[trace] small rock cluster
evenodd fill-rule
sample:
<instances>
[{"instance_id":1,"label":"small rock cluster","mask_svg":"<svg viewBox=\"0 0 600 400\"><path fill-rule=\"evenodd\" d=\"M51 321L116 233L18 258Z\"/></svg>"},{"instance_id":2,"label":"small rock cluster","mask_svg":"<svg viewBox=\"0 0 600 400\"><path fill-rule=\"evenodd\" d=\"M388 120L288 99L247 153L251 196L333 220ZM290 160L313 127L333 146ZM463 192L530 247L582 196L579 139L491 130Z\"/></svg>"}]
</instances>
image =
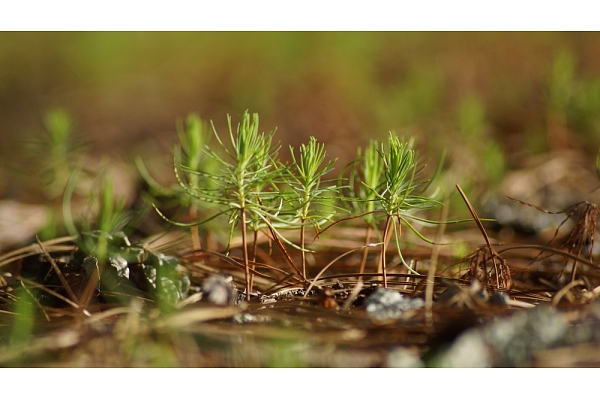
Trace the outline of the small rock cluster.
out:
<instances>
[{"instance_id":1,"label":"small rock cluster","mask_svg":"<svg viewBox=\"0 0 600 400\"><path fill-rule=\"evenodd\" d=\"M424 306L424 301L419 298L412 299L404 296L397 291L383 288L378 288L366 298L365 297L364 303L366 310L371 318L381 320L398 318L405 312L412 309L418 309Z\"/></svg>"},{"instance_id":2,"label":"small rock cluster","mask_svg":"<svg viewBox=\"0 0 600 400\"><path fill-rule=\"evenodd\" d=\"M572 326L567 317L567 313L554 309L549 306L541 305L529 310L517 312L511 316L481 327L468 330L458 337L450 348L436 360L436 366L445 367L473 367L477 368L488 367L528 367L532 362L536 355L546 350L586 343L593 343L600 344L600 302L596 302L592 307L585 321Z\"/></svg>"}]
</instances>

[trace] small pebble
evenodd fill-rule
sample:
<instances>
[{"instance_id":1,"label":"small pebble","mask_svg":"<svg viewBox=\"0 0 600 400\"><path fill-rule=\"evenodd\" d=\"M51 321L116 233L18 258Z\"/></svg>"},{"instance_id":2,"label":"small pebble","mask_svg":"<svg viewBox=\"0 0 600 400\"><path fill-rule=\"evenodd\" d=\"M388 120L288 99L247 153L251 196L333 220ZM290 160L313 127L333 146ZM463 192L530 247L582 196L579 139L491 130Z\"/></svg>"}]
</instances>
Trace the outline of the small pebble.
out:
<instances>
[{"instance_id":1,"label":"small pebble","mask_svg":"<svg viewBox=\"0 0 600 400\"><path fill-rule=\"evenodd\" d=\"M489 300L488 300L490 304L500 305L504 305L508 304L508 301L510 298L507 293L503 292L496 292L490 296Z\"/></svg>"},{"instance_id":2,"label":"small pebble","mask_svg":"<svg viewBox=\"0 0 600 400\"><path fill-rule=\"evenodd\" d=\"M389 289L379 288L366 298L364 302L367 311L372 318L379 319L391 319L398 318L404 312L413 309L418 309L424 305L424 301L419 298L412 299L405 297L397 291Z\"/></svg>"},{"instance_id":3,"label":"small pebble","mask_svg":"<svg viewBox=\"0 0 600 400\"><path fill-rule=\"evenodd\" d=\"M418 355L411 351L407 349L402 347L398 347L390 352L387 357L386 366L390 368L419 368L425 366Z\"/></svg>"},{"instance_id":4,"label":"small pebble","mask_svg":"<svg viewBox=\"0 0 600 400\"><path fill-rule=\"evenodd\" d=\"M233 304L236 297L236 293L237 291L230 281L221 275L213 274L206 278L202 284L202 289L203 295L202 300L218 305L229 305Z\"/></svg>"}]
</instances>

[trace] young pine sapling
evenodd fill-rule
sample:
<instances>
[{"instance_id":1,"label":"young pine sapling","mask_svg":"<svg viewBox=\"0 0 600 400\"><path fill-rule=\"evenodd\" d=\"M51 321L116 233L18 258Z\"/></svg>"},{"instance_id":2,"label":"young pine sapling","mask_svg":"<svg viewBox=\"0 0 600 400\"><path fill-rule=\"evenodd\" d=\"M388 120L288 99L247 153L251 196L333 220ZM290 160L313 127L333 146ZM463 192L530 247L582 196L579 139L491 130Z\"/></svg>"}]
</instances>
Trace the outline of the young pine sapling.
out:
<instances>
[{"instance_id":1,"label":"young pine sapling","mask_svg":"<svg viewBox=\"0 0 600 400\"><path fill-rule=\"evenodd\" d=\"M427 187L430 180L420 180L419 176L425 165L419 162L416 152L412 147L412 142L403 143L391 132L386 147L383 143L378 151L383 165L383 180L378 187L367 186L368 190L376 193L376 200L387 216L383 233L383 241L381 255L381 265L384 287L387 287L386 260L387 243L389 242L389 235L394 231L398 253L404 265L410 270L409 266L405 263L400 250L398 231L401 223L407 226L421 238L426 240L411 224L407 219L414 218L409 214L415 210L429 209L440 204L437 200L422 194Z\"/></svg>"},{"instance_id":2,"label":"young pine sapling","mask_svg":"<svg viewBox=\"0 0 600 400\"><path fill-rule=\"evenodd\" d=\"M370 242L373 231L377 232L377 223L381 217L377 212L382 210L378 208L377 195L377 191L373 188L378 188L382 186L384 165L383 160L378 151L379 143L375 140L371 140L365 150L363 156L361 148L358 149L358 157L352 164L352 168L349 176L348 195L345 199L354 215L361 215L366 224L365 243L359 273L363 275L366 264Z\"/></svg>"},{"instance_id":3,"label":"young pine sapling","mask_svg":"<svg viewBox=\"0 0 600 400\"><path fill-rule=\"evenodd\" d=\"M251 284L250 277L251 272L248 250L247 227L250 222L259 219L268 225L272 215L278 213L278 207L272 205L272 200L277 194L271 191L265 190L281 173L277 164L273 161L280 147L272 145L273 131L267 134L259 133L258 128L259 121L257 113L252 116L246 110L235 132L232 128L231 119L228 115L228 124L230 144L226 145L221 139L213 124L213 132L223 155L204 145L203 152L217 164L217 168L210 171L195 170L187 166L181 166L181 170L190 174L195 174L207 181L212 182L211 186L205 185L193 186L179 180L181 187L190 195L204 202L210 203L220 208L213 215L191 224L180 223L167 219L156 209L163 218L178 226L190 226L203 224L221 215L229 216L230 232L230 242L235 228L239 223L241 229L246 292L246 300L250 299Z\"/></svg>"},{"instance_id":4,"label":"young pine sapling","mask_svg":"<svg viewBox=\"0 0 600 400\"><path fill-rule=\"evenodd\" d=\"M193 222L210 211L206 204L201 202L195 195L189 193L187 186L194 188L202 186L213 187L212 182L195 173L187 173L184 178L179 172L180 167L184 166L192 171L211 171L215 168L213 159L205 155L205 147L209 142L209 134L207 124L196 114L189 114L185 121L185 127L181 120L177 125L177 131L179 138L179 144L174 146L174 158L173 163L175 174L180 184L172 188L165 188L152 178L140 157L136 158L136 164L140 174L150 188L152 193L157 197L174 200L178 206L187 208L189 217ZM196 224L192 224L190 227L193 249L201 249L200 233Z\"/></svg>"},{"instance_id":5,"label":"young pine sapling","mask_svg":"<svg viewBox=\"0 0 600 400\"><path fill-rule=\"evenodd\" d=\"M331 219L332 215L316 208L319 204L323 204L331 197L331 193L335 193L339 190L335 184L323 188L322 183L329 183L334 181L322 181L323 177L333 169L332 167L336 160L332 160L322 166L326 156L323 144L319 144L315 138L311 137L308 144L300 145L298 159L296 159L293 148L289 146L293 163L287 167L286 182L292 191L287 200L293 205L294 213L293 219L300 222L300 243L303 277L306 278L306 262L305 231L306 223L310 223L318 228L320 224Z\"/></svg>"}]
</instances>

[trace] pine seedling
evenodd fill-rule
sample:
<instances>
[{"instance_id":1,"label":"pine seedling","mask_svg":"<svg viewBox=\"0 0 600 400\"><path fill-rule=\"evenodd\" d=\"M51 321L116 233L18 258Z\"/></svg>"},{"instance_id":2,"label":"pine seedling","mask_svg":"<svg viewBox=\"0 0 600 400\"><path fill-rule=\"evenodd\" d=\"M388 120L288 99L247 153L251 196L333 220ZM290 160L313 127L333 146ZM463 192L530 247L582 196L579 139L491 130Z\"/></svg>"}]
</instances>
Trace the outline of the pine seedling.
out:
<instances>
[{"instance_id":1,"label":"pine seedling","mask_svg":"<svg viewBox=\"0 0 600 400\"><path fill-rule=\"evenodd\" d=\"M228 116L228 123L231 146L230 151L221 140L213 126L213 130L216 138L221 145L228 157L223 159L216 153L210 150L210 154L216 159L221 166L220 172L210 177L221 187L217 198L212 197L212 201L220 202L227 207L223 212L229 215L229 221L232 228L240 222L241 228L246 286L246 297L249 301L251 288L247 233L246 227L251 224L255 233L261 221L269 223L271 215L277 212L270 204L274 196L273 192L264 190L278 177L280 173L274 160L279 149L278 145L273 146L272 142L274 131L267 134L259 134L258 128L259 124L258 114L252 115L252 119L246 110L234 136L231 124L231 118Z\"/></svg>"},{"instance_id":2,"label":"pine seedling","mask_svg":"<svg viewBox=\"0 0 600 400\"><path fill-rule=\"evenodd\" d=\"M235 228L239 223L241 228L246 290L246 299L250 300L250 265L248 251L247 228L250 223L255 223L259 220L268 225L272 216L277 214L280 209L272 204L277 193L265 189L281 174L275 158L280 146L272 144L274 130L268 134L258 132L259 119L257 113L252 116L246 110L235 132L232 127L231 119L228 115L229 145L224 143L213 125L213 132L223 155L205 146L204 151L219 167L213 171L194 170L187 166L182 166L181 170L187 173L194 174L213 183L211 187L203 185L194 187L179 180L181 187L190 195L201 201L220 207L214 214L191 224L185 224L166 219L171 223L181 226L190 226L203 224L221 215L228 215L230 227L230 242ZM165 218L155 207L159 214Z\"/></svg>"},{"instance_id":3,"label":"pine seedling","mask_svg":"<svg viewBox=\"0 0 600 400\"><path fill-rule=\"evenodd\" d=\"M358 149L357 160L353 162L349 177L348 195L345 200L350 207L354 215L361 215L366 224L365 243L360 268L360 274L364 273L367 258L369 249L369 245L373 231L377 232L377 223L381 218L381 214L377 213L378 210L377 191L372 188L378 188L382 186L384 165L383 160L378 151L379 143L375 140L371 140L365 150L363 156L361 148Z\"/></svg>"},{"instance_id":4,"label":"pine seedling","mask_svg":"<svg viewBox=\"0 0 600 400\"><path fill-rule=\"evenodd\" d=\"M63 190L70 173L70 169L76 160L75 154L76 146L74 141L73 124L72 120L68 114L62 109L58 109L48 112L44 119L44 123L47 131L47 135L45 139L45 150L49 152L49 157L44 157L46 165L43 172L48 178L45 190L51 198L58 196Z\"/></svg>"},{"instance_id":5,"label":"pine seedling","mask_svg":"<svg viewBox=\"0 0 600 400\"><path fill-rule=\"evenodd\" d=\"M187 186L194 188L203 185L209 187L214 186L210 180L206 179L196 173L180 174L178 170L183 166L192 171L212 171L215 166L212 158L206 156L204 149L208 145L210 136L207 125L197 114L188 114L184 124L182 120L177 122L177 131L179 138L179 144L174 146L174 155L173 166L179 184L172 188L164 188L150 175L140 157L136 158L136 164L140 174L155 195L175 201L179 205L187 208L190 219L194 221L209 211L206 203L201 202L193 195L188 192ZM194 249L201 249L200 236L197 225L191 225L190 230Z\"/></svg>"},{"instance_id":6,"label":"pine seedling","mask_svg":"<svg viewBox=\"0 0 600 400\"><path fill-rule=\"evenodd\" d=\"M82 150L84 143L76 136L73 121L69 114L64 109L55 109L47 112L43 119L45 131L35 138L24 142L25 157L28 161L26 165L19 165L16 173L23 174L24 180L31 181L38 187L42 188L43 195L49 200L46 204L49 217L40 234L41 237L54 237L59 232L61 216L59 212L61 197L70 178L72 171L79 170L77 185L72 189L79 195L87 196L94 173L81 167L85 154Z\"/></svg>"},{"instance_id":7,"label":"pine seedling","mask_svg":"<svg viewBox=\"0 0 600 400\"><path fill-rule=\"evenodd\" d=\"M400 249L398 232L401 223L407 226L421 238L426 240L412 225L407 219L411 218L410 213L416 210L428 209L441 204L437 200L421 194L428 186L429 180L420 180L419 176L425 165L419 162L416 152L412 147L412 142L402 143L391 131L386 147L383 143L378 151L383 165L383 180L379 186L375 187L365 185L367 189L376 193L376 199L386 215L381 255L381 262L384 287L387 287L386 260L387 243L393 230L395 237L399 256L405 266L410 269L403 259Z\"/></svg>"},{"instance_id":8,"label":"pine seedling","mask_svg":"<svg viewBox=\"0 0 600 400\"><path fill-rule=\"evenodd\" d=\"M125 236L122 232L131 221L132 213L125 210L125 199L115 198L113 178L105 172L101 172L97 178L98 184L94 185L95 189L88 196L88 208L85 212L85 216L74 218L72 211L72 198L82 167L78 166L71 174L65 188L65 193L63 199L63 215L65 227L70 234L78 238L78 247L89 256L89 263L82 265L90 278L79 300L79 304L85 309L93 294L94 288L99 288L101 276L109 258L109 242L115 236Z\"/></svg>"},{"instance_id":9,"label":"pine seedling","mask_svg":"<svg viewBox=\"0 0 600 400\"><path fill-rule=\"evenodd\" d=\"M332 213L325 213L317 208L319 204L327 206L326 202L331 198L331 192L338 192L338 187L334 184L322 188L322 183L332 183L334 180L322 181L323 177L333 169L332 167L336 160L332 160L322 166L326 156L323 144L319 144L315 138L311 137L308 144L300 146L298 160L291 145L290 150L293 162L287 169L286 178L286 184L291 188L291 193L285 198L293 207L295 220L299 221L300 227L300 247L302 259L302 274L306 279L306 252L308 251L305 247L305 229L308 222L318 229L320 224L331 219Z\"/></svg>"},{"instance_id":10,"label":"pine seedling","mask_svg":"<svg viewBox=\"0 0 600 400\"><path fill-rule=\"evenodd\" d=\"M79 246L87 253L95 257L101 266L107 261L109 253L109 240L115 235L122 235L122 231L126 228L132 217L132 213L125 210L125 199L116 198L114 191L114 182L111 176L106 173L99 173L97 189L91 192L88 199L88 207L84 216L80 216L77 223L73 216L71 210L71 199L73 188L77 179L79 171L75 170L66 188L63 204L63 211L66 227L70 234L79 237Z\"/></svg>"},{"instance_id":11,"label":"pine seedling","mask_svg":"<svg viewBox=\"0 0 600 400\"><path fill-rule=\"evenodd\" d=\"M187 166L192 170L196 171L201 169L204 159L203 146L207 144L207 127L196 114L191 114L186 118L187 130L185 130L181 122L178 126L178 135L180 140L181 146L175 150L175 154L179 154L183 157L182 164ZM189 203L189 215L192 220L197 220L199 205L197 199L191 196L186 196L182 193L185 197L185 203ZM198 226L191 226L191 232L193 247L195 249L201 249ZM200 184L200 177L195 174L188 174L189 185L197 188Z\"/></svg>"}]
</instances>

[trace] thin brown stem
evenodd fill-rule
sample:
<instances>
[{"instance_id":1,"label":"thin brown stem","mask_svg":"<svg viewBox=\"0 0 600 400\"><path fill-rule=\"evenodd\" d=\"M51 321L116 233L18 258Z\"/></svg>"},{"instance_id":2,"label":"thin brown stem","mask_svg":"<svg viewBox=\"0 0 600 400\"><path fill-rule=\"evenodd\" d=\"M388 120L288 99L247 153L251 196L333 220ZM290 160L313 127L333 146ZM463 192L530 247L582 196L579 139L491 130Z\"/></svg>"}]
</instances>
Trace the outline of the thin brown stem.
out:
<instances>
[{"instance_id":1,"label":"thin brown stem","mask_svg":"<svg viewBox=\"0 0 600 400\"><path fill-rule=\"evenodd\" d=\"M574 260L573 263L571 274L571 279L570 281L571 283L575 281L577 269L577 260ZM581 252L581 248L579 248L576 255L578 257L580 257Z\"/></svg>"},{"instance_id":2,"label":"thin brown stem","mask_svg":"<svg viewBox=\"0 0 600 400\"><path fill-rule=\"evenodd\" d=\"M30 290L26 287L24 280L21 279L20 283L23 288L26 292L33 300L44 315L45 318L47 322L50 322L50 319L46 311L42 305L39 302L38 298L32 294Z\"/></svg>"},{"instance_id":3,"label":"thin brown stem","mask_svg":"<svg viewBox=\"0 0 600 400\"><path fill-rule=\"evenodd\" d=\"M386 256L388 241L388 237L392 220L394 216L388 215L385 226L383 236L383 240L381 254L381 264L383 279L384 288L387 288L386 261Z\"/></svg>"},{"instance_id":4,"label":"thin brown stem","mask_svg":"<svg viewBox=\"0 0 600 400\"><path fill-rule=\"evenodd\" d=\"M359 274L363 274L366 265L369 248L368 246L370 242L371 237L372 229L371 225L369 224L366 229L365 236L365 244L364 242L365 247L363 251ZM362 281L362 275L358 280Z\"/></svg>"},{"instance_id":5,"label":"thin brown stem","mask_svg":"<svg viewBox=\"0 0 600 400\"><path fill-rule=\"evenodd\" d=\"M359 248L352 249L342 254L335 258L329 263L324 267L321 270L311 282L307 289L306 290L304 295L302 296L305 298L307 297L311 290L327 269L333 265L339 260L344 257L356 251L361 249L361 247L357 247Z\"/></svg>"},{"instance_id":6,"label":"thin brown stem","mask_svg":"<svg viewBox=\"0 0 600 400\"><path fill-rule=\"evenodd\" d=\"M60 269L54 260L44 246L40 239L36 235L36 240L39 246L46 258L50 263L54 271L57 275L62 284L70 298L74 303L80 303L77 297L72 290L70 286L66 280Z\"/></svg>"},{"instance_id":7,"label":"thin brown stem","mask_svg":"<svg viewBox=\"0 0 600 400\"><path fill-rule=\"evenodd\" d=\"M558 291L553 298L551 303L553 307L556 307L559 303L562 298L563 297L569 293L569 291L575 287L580 286L584 286L585 288L585 281L581 280L576 280L571 282Z\"/></svg>"},{"instance_id":8,"label":"thin brown stem","mask_svg":"<svg viewBox=\"0 0 600 400\"><path fill-rule=\"evenodd\" d=\"M246 213L244 208L242 208L240 214L241 212L242 236L242 242L244 261L245 274L246 296L246 300L250 302L250 272L248 251L247 244L246 221Z\"/></svg>"},{"instance_id":9,"label":"thin brown stem","mask_svg":"<svg viewBox=\"0 0 600 400\"><path fill-rule=\"evenodd\" d=\"M300 228L300 246L301 250L302 270L303 276L306 277L306 257L304 245L305 241L305 228L304 221L302 221L302 224Z\"/></svg>"},{"instance_id":10,"label":"thin brown stem","mask_svg":"<svg viewBox=\"0 0 600 400\"><path fill-rule=\"evenodd\" d=\"M252 263L254 267L256 264L256 258L258 242L258 230L254 230L253 233L253 237L252 258ZM252 291L254 279L254 274L251 274L250 279L250 288Z\"/></svg>"},{"instance_id":11,"label":"thin brown stem","mask_svg":"<svg viewBox=\"0 0 600 400\"><path fill-rule=\"evenodd\" d=\"M90 278L85 287L81 296L80 305L83 309L84 315L87 311L86 310L94 294L94 292L100 282L101 277L103 273L105 262L100 260L96 260L96 271L91 273Z\"/></svg>"},{"instance_id":12,"label":"thin brown stem","mask_svg":"<svg viewBox=\"0 0 600 400\"><path fill-rule=\"evenodd\" d=\"M194 225L190 227L191 232L192 244L194 250L199 250L202 248L200 238L198 225ZM192 220L194 221L196 220L198 216L196 208L192 205L191 205L189 210L189 214Z\"/></svg>"},{"instance_id":13,"label":"thin brown stem","mask_svg":"<svg viewBox=\"0 0 600 400\"><path fill-rule=\"evenodd\" d=\"M498 288L499 286L499 270L498 263L496 258L496 254L493 249L489 238L482 223L475 210L472 206L466 195L457 183L456 187L459 192L477 225L485 241L490 252L490 256L492 260L496 277L496 282Z\"/></svg>"},{"instance_id":14,"label":"thin brown stem","mask_svg":"<svg viewBox=\"0 0 600 400\"><path fill-rule=\"evenodd\" d=\"M432 252L429 269L427 277L425 302L426 310L426 323L430 328L433 324L433 316L432 311L434 286L440 247L440 243L442 240L444 234L445 226L444 222L447 220L448 214L447 197L442 206L441 217L441 224L439 224L436 240Z\"/></svg>"},{"instance_id":15,"label":"thin brown stem","mask_svg":"<svg viewBox=\"0 0 600 400\"><path fill-rule=\"evenodd\" d=\"M276 244L284 256L284 257L287 262L296 272L304 281L306 284L308 281L304 275L300 272L293 262L293 261L284 246L274 229L270 226L268 226L269 231L272 237L272 239Z\"/></svg>"}]
</instances>

